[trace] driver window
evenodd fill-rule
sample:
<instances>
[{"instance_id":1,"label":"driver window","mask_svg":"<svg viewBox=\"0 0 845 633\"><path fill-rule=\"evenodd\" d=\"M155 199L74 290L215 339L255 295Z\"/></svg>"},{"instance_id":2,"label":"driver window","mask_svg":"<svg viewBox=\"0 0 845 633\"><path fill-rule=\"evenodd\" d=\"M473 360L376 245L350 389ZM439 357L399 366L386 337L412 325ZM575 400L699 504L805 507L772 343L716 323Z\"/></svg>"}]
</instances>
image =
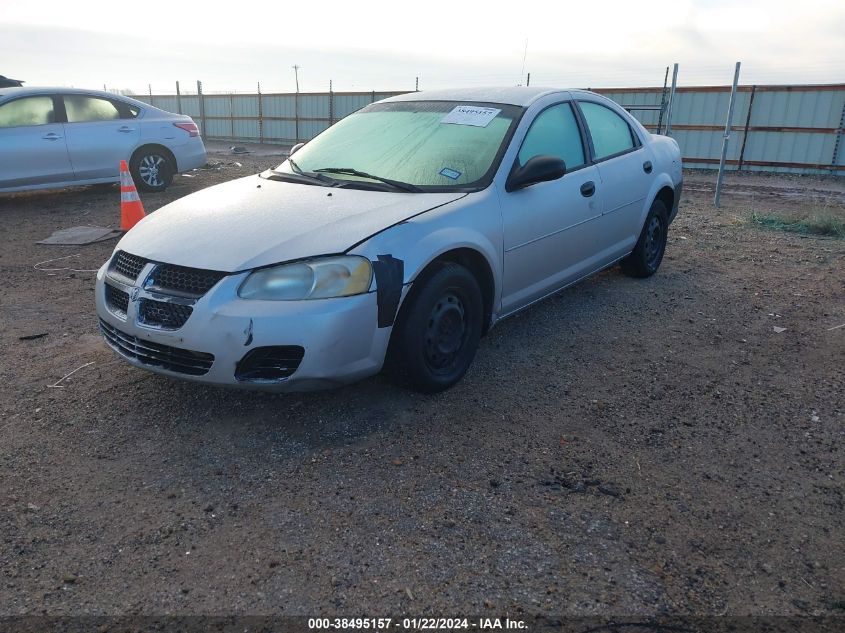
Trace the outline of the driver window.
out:
<instances>
[{"instance_id":1,"label":"driver window","mask_svg":"<svg viewBox=\"0 0 845 633\"><path fill-rule=\"evenodd\" d=\"M562 103L550 107L540 113L533 122L524 140L518 155L519 165L524 165L530 158L540 155L551 155L562 159L566 163L567 172L584 165L586 161L581 135L570 103Z\"/></svg>"}]
</instances>

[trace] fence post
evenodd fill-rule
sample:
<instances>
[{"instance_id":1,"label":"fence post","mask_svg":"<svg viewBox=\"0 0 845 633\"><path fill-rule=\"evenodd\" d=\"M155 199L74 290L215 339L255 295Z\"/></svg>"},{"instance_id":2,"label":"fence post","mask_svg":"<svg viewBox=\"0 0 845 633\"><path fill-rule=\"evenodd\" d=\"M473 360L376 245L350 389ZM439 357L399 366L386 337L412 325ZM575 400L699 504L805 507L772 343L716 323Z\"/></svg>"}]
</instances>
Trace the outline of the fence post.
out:
<instances>
[{"instance_id":1,"label":"fence post","mask_svg":"<svg viewBox=\"0 0 845 633\"><path fill-rule=\"evenodd\" d=\"M658 136L661 132L663 118L666 107L667 88L669 67L667 66L665 71L663 89L661 95L660 111L658 119L657 132Z\"/></svg>"},{"instance_id":2,"label":"fence post","mask_svg":"<svg viewBox=\"0 0 845 633\"><path fill-rule=\"evenodd\" d=\"M334 121L334 104L333 83L330 79L329 88L329 126L333 125Z\"/></svg>"},{"instance_id":3,"label":"fence post","mask_svg":"<svg viewBox=\"0 0 845 633\"><path fill-rule=\"evenodd\" d=\"M672 112L675 96L677 84L677 80L679 65L675 62L673 69L673 78L667 107L666 120L666 135L671 137Z\"/></svg>"},{"instance_id":4,"label":"fence post","mask_svg":"<svg viewBox=\"0 0 845 633\"><path fill-rule=\"evenodd\" d=\"M718 174L714 199L714 205L717 209L720 205L720 197L723 181L726 158L730 136L735 99L739 76L740 72L741 62L736 62L734 78L729 102L728 111L722 148Z\"/></svg>"},{"instance_id":5,"label":"fence post","mask_svg":"<svg viewBox=\"0 0 845 633\"><path fill-rule=\"evenodd\" d=\"M178 80L176 82L176 87L177 109L177 113L182 114L180 84Z\"/></svg>"},{"instance_id":6,"label":"fence post","mask_svg":"<svg viewBox=\"0 0 845 633\"><path fill-rule=\"evenodd\" d=\"M842 112L840 118L839 127L836 134L831 162L831 173L836 173L839 154L842 143L843 128L845 128L845 104L843 104Z\"/></svg>"},{"instance_id":7,"label":"fence post","mask_svg":"<svg viewBox=\"0 0 845 633\"><path fill-rule=\"evenodd\" d=\"M750 122L752 114L752 110L754 102L756 90L756 85L753 85L751 92L748 109L744 128L743 137L738 163L738 171L742 170L746 145L748 138Z\"/></svg>"},{"instance_id":8,"label":"fence post","mask_svg":"<svg viewBox=\"0 0 845 633\"><path fill-rule=\"evenodd\" d=\"M529 72L527 75L526 86L530 86L531 73Z\"/></svg>"},{"instance_id":9,"label":"fence post","mask_svg":"<svg viewBox=\"0 0 845 633\"><path fill-rule=\"evenodd\" d=\"M264 140L263 123L263 107L262 100L263 100L260 87L260 82L257 83L258 107L258 122L259 138L259 142L263 144Z\"/></svg>"},{"instance_id":10,"label":"fence post","mask_svg":"<svg viewBox=\"0 0 845 633\"><path fill-rule=\"evenodd\" d=\"M197 80L197 91L199 104L201 124L202 126L202 132L203 136L207 136L206 122L204 101L204 97L202 91L202 82L199 80Z\"/></svg>"},{"instance_id":11,"label":"fence post","mask_svg":"<svg viewBox=\"0 0 845 633\"><path fill-rule=\"evenodd\" d=\"M230 128L231 138L234 139L235 137L235 131L234 124L235 120L234 115L234 93L230 91Z\"/></svg>"},{"instance_id":12,"label":"fence post","mask_svg":"<svg viewBox=\"0 0 845 633\"><path fill-rule=\"evenodd\" d=\"M419 90L419 79L418 75L415 79L415 91L418 92Z\"/></svg>"},{"instance_id":13,"label":"fence post","mask_svg":"<svg viewBox=\"0 0 845 633\"><path fill-rule=\"evenodd\" d=\"M296 137L295 141L295 145L299 143L300 130L299 111L299 94L298 90L295 94L295 135Z\"/></svg>"},{"instance_id":14,"label":"fence post","mask_svg":"<svg viewBox=\"0 0 845 633\"><path fill-rule=\"evenodd\" d=\"M375 102L375 91L373 90L371 94L371 103Z\"/></svg>"}]
</instances>

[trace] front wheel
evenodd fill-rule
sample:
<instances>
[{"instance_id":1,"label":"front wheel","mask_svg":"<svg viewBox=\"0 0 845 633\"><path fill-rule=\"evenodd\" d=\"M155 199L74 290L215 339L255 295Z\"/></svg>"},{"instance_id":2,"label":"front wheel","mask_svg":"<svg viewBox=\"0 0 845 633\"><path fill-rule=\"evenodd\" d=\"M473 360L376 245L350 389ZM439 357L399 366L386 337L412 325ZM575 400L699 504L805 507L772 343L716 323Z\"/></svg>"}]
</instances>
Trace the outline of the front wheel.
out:
<instances>
[{"instance_id":1,"label":"front wheel","mask_svg":"<svg viewBox=\"0 0 845 633\"><path fill-rule=\"evenodd\" d=\"M171 183L176 170L169 156L158 147L141 148L132 158L130 162L130 172L137 187L142 191L155 192L164 191Z\"/></svg>"},{"instance_id":2,"label":"front wheel","mask_svg":"<svg viewBox=\"0 0 845 633\"><path fill-rule=\"evenodd\" d=\"M668 214L664 203L659 200L654 200L637 243L632 253L621 262L623 272L634 277L644 278L649 277L657 271L662 261L667 242L668 222Z\"/></svg>"},{"instance_id":3,"label":"front wheel","mask_svg":"<svg viewBox=\"0 0 845 633\"><path fill-rule=\"evenodd\" d=\"M481 335L483 316L483 303L480 289L474 276L464 267L453 263L446 263L431 275L417 281L401 310L392 334L386 364L386 372L399 384L424 393L433 393L445 390L457 383L465 374L475 355Z\"/></svg>"}]
</instances>

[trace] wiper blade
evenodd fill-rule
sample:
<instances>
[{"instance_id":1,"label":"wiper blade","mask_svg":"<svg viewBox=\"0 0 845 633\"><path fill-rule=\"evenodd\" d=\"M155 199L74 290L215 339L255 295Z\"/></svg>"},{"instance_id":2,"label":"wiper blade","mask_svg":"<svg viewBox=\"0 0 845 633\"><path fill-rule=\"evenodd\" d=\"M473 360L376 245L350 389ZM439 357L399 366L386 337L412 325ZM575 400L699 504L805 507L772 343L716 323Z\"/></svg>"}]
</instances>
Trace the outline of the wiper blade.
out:
<instances>
[{"instance_id":1,"label":"wiper blade","mask_svg":"<svg viewBox=\"0 0 845 633\"><path fill-rule=\"evenodd\" d=\"M310 176L306 174L289 173L276 171L271 169L259 175L261 178L286 182L292 182L304 184L331 187L335 186L334 183L325 181L314 176Z\"/></svg>"},{"instance_id":2,"label":"wiper blade","mask_svg":"<svg viewBox=\"0 0 845 633\"><path fill-rule=\"evenodd\" d=\"M352 168L328 167L324 168L315 169L314 172L321 173L325 173L346 174L378 181L386 184L396 189L408 192L417 193L422 192L422 189L410 183L394 180L374 175Z\"/></svg>"}]
</instances>

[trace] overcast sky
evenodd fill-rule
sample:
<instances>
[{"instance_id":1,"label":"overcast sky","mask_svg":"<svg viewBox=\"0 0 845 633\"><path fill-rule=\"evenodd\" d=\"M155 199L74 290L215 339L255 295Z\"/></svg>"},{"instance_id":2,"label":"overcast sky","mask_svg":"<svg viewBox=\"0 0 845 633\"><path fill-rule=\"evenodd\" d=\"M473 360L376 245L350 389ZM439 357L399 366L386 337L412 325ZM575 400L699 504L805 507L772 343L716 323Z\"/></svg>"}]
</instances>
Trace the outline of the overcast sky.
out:
<instances>
[{"instance_id":1,"label":"overcast sky","mask_svg":"<svg viewBox=\"0 0 845 633\"><path fill-rule=\"evenodd\" d=\"M495 2L472 0L405 2L401 0L316 1L266 0L131 3L53 0L0 0L0 74L26 80L28 85L60 85L145 91L150 83L155 93L172 92L178 79L184 89L194 89L199 78L207 91L253 91L260 80L263 92L294 90L294 64L300 65L300 88L304 91L325 91L331 78L336 90L411 90L418 75L421 88L472 85L516 85L530 71L532 85L587 87L661 85L666 65L680 62L679 85L730 84L734 61L743 61L741 83L845 83L845 2L841 0L655 0L637 2L604 0Z\"/></svg>"}]
</instances>

